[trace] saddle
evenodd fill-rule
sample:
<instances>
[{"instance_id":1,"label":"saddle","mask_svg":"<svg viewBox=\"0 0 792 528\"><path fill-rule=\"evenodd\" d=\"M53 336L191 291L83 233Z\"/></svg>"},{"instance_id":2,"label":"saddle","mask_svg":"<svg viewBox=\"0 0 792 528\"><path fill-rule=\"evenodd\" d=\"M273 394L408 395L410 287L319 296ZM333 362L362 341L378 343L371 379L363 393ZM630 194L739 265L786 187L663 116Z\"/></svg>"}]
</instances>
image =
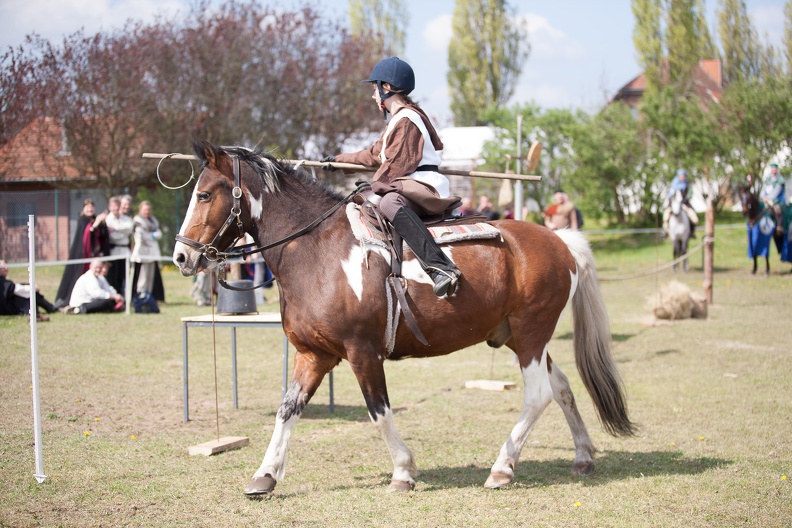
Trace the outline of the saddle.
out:
<instances>
[{"instance_id":1,"label":"saddle","mask_svg":"<svg viewBox=\"0 0 792 528\"><path fill-rule=\"evenodd\" d=\"M382 214L378 206L381 197L369 189L355 195L347 208L347 215L355 237L363 243L373 244L388 249L391 255L391 272L386 281L398 300L399 306L408 326L419 341L428 347L427 341L419 328L406 300L407 282L402 275L402 265L404 244L399 234ZM442 213L421 218L438 244L464 240L496 238L500 235L500 230L486 222L486 217L482 215L463 217L452 216L452 212L462 204L458 196L448 198L448 204ZM389 305L389 327L387 331L388 355L392 350L398 317L392 316L390 289L388 293Z\"/></svg>"}]
</instances>

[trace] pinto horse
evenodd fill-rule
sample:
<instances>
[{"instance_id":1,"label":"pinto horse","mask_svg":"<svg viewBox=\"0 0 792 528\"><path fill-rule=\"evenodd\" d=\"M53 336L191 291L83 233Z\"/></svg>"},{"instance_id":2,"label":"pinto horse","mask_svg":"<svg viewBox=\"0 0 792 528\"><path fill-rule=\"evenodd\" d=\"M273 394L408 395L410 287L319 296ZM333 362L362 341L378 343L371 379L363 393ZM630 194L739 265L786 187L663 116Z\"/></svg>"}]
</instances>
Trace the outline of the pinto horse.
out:
<instances>
[{"instance_id":1,"label":"pinto horse","mask_svg":"<svg viewBox=\"0 0 792 528\"><path fill-rule=\"evenodd\" d=\"M261 251L279 285L283 329L296 350L291 384L277 412L276 423L264 460L243 492L252 496L270 493L284 476L289 435L303 410L327 374L343 360L347 360L359 383L370 416L390 451L394 468L389 491L409 491L415 487L416 466L411 452L395 428L384 372L384 360L444 355L484 341L494 347L507 346L517 354L524 382L524 409L495 461L485 487L498 488L511 483L521 451L534 424L552 399L562 407L575 443L574 474L592 474L594 448L567 379L548 354L548 345L565 306L571 302L574 319L575 362L605 430L614 435L634 435L636 427L628 416L622 384L612 355L608 318L599 288L591 249L581 233L565 230L554 232L535 224L511 220L493 222L502 236L484 241L465 241L443 248L464 274L454 295L437 299L429 280L410 251L405 250L402 271L407 281L408 303L429 345L422 345L406 324L398 324L395 336L386 337L390 314L385 281L390 272L390 253L377 246L364 244L354 237L347 215L339 210L351 197L344 198L302 172L271 157L241 148L218 148L204 142L192 146L202 166L174 251L174 261L185 277L217 266L238 238L248 232Z\"/></svg>"}]
</instances>

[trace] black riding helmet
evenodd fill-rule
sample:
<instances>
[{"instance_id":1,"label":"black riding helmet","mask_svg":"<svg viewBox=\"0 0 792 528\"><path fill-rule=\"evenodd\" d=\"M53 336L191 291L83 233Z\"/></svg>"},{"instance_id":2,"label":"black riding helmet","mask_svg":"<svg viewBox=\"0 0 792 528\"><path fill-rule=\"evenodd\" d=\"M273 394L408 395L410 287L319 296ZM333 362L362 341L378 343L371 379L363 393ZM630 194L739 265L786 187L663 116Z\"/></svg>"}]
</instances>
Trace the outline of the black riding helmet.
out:
<instances>
[{"instance_id":1,"label":"black riding helmet","mask_svg":"<svg viewBox=\"0 0 792 528\"><path fill-rule=\"evenodd\" d=\"M376 83L377 85L381 100L383 101L395 93L400 93L406 95L413 91L415 87L415 76L413 70L408 63L396 57L390 57L381 60L375 65L368 79L360 81L364 83ZM384 93L382 83L388 83L394 88L395 92Z\"/></svg>"}]
</instances>

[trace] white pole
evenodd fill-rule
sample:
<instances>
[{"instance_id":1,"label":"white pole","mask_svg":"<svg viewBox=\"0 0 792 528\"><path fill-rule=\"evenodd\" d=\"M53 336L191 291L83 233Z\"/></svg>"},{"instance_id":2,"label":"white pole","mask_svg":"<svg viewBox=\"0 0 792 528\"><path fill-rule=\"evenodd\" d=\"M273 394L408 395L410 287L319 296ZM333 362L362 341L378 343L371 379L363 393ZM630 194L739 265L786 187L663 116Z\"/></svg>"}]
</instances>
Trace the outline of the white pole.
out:
<instances>
[{"instance_id":1,"label":"white pole","mask_svg":"<svg viewBox=\"0 0 792 528\"><path fill-rule=\"evenodd\" d=\"M523 190L522 181L518 180L515 182L514 195L514 218L517 220L523 220ZM521 165L522 157L521 153L522 131L522 124L523 116L518 114L517 119L517 175L521 176Z\"/></svg>"},{"instance_id":2,"label":"white pole","mask_svg":"<svg viewBox=\"0 0 792 528\"><path fill-rule=\"evenodd\" d=\"M129 316L131 312L130 310L132 290L131 283L132 280L130 258L131 260L131 253L127 253L124 263L125 265L125 283L124 281L125 289L124 295L125 301L125 314Z\"/></svg>"},{"instance_id":3,"label":"white pole","mask_svg":"<svg viewBox=\"0 0 792 528\"><path fill-rule=\"evenodd\" d=\"M36 471L34 475L39 484L47 478L44 473L42 443L40 400L40 391L38 369L37 330L37 318L35 268L35 215L29 215L28 229L29 235L29 281L31 290L30 301L31 354L32 364L33 403L34 421L34 433L35 467Z\"/></svg>"}]
</instances>

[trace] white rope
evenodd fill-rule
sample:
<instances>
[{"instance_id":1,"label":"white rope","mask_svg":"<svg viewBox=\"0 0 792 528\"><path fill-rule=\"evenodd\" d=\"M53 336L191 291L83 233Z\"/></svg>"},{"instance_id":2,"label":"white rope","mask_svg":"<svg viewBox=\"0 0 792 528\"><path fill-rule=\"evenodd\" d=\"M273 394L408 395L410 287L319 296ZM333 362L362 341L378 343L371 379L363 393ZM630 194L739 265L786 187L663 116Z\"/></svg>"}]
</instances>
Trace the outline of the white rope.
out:
<instances>
[{"instance_id":1,"label":"white rope","mask_svg":"<svg viewBox=\"0 0 792 528\"><path fill-rule=\"evenodd\" d=\"M599 281L618 281L627 280L644 277L664 271L685 260L690 256L701 250L707 242L714 242L714 237L710 238L705 236L701 244L697 246L678 258L664 265L647 272L641 272L629 275L608 277L599 277Z\"/></svg>"}]
</instances>

